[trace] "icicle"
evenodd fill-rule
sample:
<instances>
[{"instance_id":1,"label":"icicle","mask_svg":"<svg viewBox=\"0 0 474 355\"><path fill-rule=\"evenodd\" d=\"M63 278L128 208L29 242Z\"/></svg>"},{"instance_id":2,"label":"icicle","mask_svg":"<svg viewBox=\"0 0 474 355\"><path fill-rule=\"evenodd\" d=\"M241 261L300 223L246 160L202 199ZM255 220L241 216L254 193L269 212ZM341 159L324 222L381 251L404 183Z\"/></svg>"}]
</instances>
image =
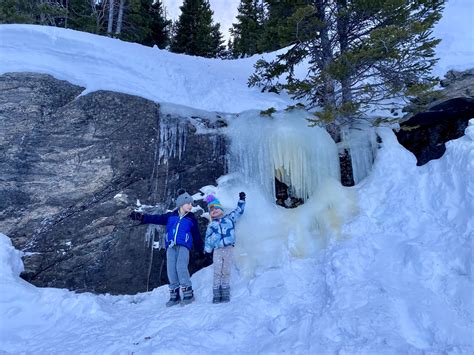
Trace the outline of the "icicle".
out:
<instances>
[{"instance_id":1,"label":"icicle","mask_svg":"<svg viewBox=\"0 0 474 355\"><path fill-rule=\"evenodd\" d=\"M377 148L376 135L374 128L364 121L358 121L350 127L342 130L342 135L343 145L350 151L354 183L357 184L368 175L372 167L375 157Z\"/></svg>"},{"instance_id":2,"label":"icicle","mask_svg":"<svg viewBox=\"0 0 474 355\"><path fill-rule=\"evenodd\" d=\"M336 144L325 130L318 127L309 127L306 118L310 116L306 111L295 110L290 112L281 112L274 114L272 118L262 117L256 112L247 112L238 117L230 124L229 133L231 140L231 154L229 164L230 171L242 174L247 181L256 182L262 185L270 196L275 196L275 177L290 187L295 195L305 200L312 196L322 181L329 177L339 180L340 176L338 154Z\"/></svg>"},{"instance_id":3,"label":"icicle","mask_svg":"<svg viewBox=\"0 0 474 355\"><path fill-rule=\"evenodd\" d=\"M161 117L159 126L160 134L160 139L158 159L159 163L167 163L168 159L176 156L180 159L182 154L184 151L186 146L187 130L187 121L179 117L168 115Z\"/></svg>"}]
</instances>

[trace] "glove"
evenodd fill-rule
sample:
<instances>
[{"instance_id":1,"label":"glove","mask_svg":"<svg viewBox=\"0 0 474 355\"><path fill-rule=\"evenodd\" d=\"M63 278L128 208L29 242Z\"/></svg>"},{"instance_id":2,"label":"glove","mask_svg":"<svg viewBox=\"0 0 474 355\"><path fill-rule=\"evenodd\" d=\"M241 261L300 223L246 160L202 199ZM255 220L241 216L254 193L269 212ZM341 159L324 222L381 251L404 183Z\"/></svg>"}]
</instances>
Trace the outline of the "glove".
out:
<instances>
[{"instance_id":1,"label":"glove","mask_svg":"<svg viewBox=\"0 0 474 355\"><path fill-rule=\"evenodd\" d=\"M143 214L139 212L134 211L128 216L133 220L134 220L142 222L143 220Z\"/></svg>"},{"instance_id":2,"label":"glove","mask_svg":"<svg viewBox=\"0 0 474 355\"><path fill-rule=\"evenodd\" d=\"M239 195L239 199L245 201L246 197L246 196L245 192L240 192Z\"/></svg>"}]
</instances>

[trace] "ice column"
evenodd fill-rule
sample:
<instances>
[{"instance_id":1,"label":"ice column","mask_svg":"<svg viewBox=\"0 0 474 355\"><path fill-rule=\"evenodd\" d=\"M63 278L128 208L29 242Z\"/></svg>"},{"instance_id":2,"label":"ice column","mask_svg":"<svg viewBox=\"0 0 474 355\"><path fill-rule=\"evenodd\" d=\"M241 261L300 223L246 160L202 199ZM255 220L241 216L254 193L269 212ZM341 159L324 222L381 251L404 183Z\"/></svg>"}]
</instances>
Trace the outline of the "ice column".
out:
<instances>
[{"instance_id":1,"label":"ice column","mask_svg":"<svg viewBox=\"0 0 474 355\"><path fill-rule=\"evenodd\" d=\"M367 122L363 121L357 121L350 127L342 130L342 145L349 150L351 157L351 164L352 166L354 183L357 184L368 175L372 167L375 158L377 147L377 138L374 127Z\"/></svg>"},{"instance_id":2,"label":"ice column","mask_svg":"<svg viewBox=\"0 0 474 355\"><path fill-rule=\"evenodd\" d=\"M159 131L160 129L160 140L158 152L158 161L161 163L167 163L168 159L172 157L176 157L180 158L186 147L187 125L187 121L177 116L168 114L162 116L160 120Z\"/></svg>"},{"instance_id":3,"label":"ice column","mask_svg":"<svg viewBox=\"0 0 474 355\"><path fill-rule=\"evenodd\" d=\"M320 184L329 176L340 181L340 172L337 146L330 136L324 129L317 127L308 127L308 122L306 118L311 116L308 112L301 110L294 110L275 113L270 117L261 115L257 112L246 112L238 116L229 124L229 134L231 138L231 149L229 163L230 172L242 174L247 181L261 184L270 196L275 197L275 177L290 187L296 196L306 200L314 194Z\"/></svg>"}]
</instances>

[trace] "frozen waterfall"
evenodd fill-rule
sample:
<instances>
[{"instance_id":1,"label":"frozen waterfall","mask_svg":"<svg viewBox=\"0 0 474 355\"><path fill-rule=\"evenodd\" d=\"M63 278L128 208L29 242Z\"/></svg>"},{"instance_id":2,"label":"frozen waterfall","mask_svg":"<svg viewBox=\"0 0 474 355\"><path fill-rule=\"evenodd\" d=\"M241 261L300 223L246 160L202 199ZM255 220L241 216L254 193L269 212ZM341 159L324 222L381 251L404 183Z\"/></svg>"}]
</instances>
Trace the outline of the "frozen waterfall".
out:
<instances>
[{"instance_id":1,"label":"frozen waterfall","mask_svg":"<svg viewBox=\"0 0 474 355\"><path fill-rule=\"evenodd\" d=\"M375 132L375 128L367 122L363 120L358 120L351 127L343 128L341 134L342 138L341 147L346 149L350 152L354 183L357 184L369 174L373 164L376 155L377 145L377 136Z\"/></svg>"},{"instance_id":2,"label":"frozen waterfall","mask_svg":"<svg viewBox=\"0 0 474 355\"><path fill-rule=\"evenodd\" d=\"M337 146L328 133L320 127L309 127L307 119L311 115L302 109L275 113L271 116L262 116L259 112L253 111L244 112L229 123L229 134L231 141L229 164L229 171L235 173L240 173L246 181L261 184L269 196L275 196L275 178L287 185L292 194L305 201L312 196L327 178L333 178L339 181L340 177L339 159Z\"/></svg>"}]
</instances>

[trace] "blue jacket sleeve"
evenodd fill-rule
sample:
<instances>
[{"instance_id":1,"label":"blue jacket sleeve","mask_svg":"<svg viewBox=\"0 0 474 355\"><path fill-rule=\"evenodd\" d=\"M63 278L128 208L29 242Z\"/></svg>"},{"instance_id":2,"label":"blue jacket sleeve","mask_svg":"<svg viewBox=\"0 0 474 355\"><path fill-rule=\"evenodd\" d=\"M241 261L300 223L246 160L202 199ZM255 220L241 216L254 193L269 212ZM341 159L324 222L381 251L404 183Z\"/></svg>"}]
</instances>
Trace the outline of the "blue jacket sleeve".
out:
<instances>
[{"instance_id":1,"label":"blue jacket sleeve","mask_svg":"<svg viewBox=\"0 0 474 355\"><path fill-rule=\"evenodd\" d=\"M149 224L166 225L167 224L169 216L170 216L171 212L167 212L169 213L158 215L152 215L144 214L143 217L143 222L141 222L145 224Z\"/></svg>"},{"instance_id":2,"label":"blue jacket sleeve","mask_svg":"<svg viewBox=\"0 0 474 355\"><path fill-rule=\"evenodd\" d=\"M239 200L238 203L237 208L235 209L226 216L231 219L234 223L244 212L245 206L245 201L243 200Z\"/></svg>"}]
</instances>

